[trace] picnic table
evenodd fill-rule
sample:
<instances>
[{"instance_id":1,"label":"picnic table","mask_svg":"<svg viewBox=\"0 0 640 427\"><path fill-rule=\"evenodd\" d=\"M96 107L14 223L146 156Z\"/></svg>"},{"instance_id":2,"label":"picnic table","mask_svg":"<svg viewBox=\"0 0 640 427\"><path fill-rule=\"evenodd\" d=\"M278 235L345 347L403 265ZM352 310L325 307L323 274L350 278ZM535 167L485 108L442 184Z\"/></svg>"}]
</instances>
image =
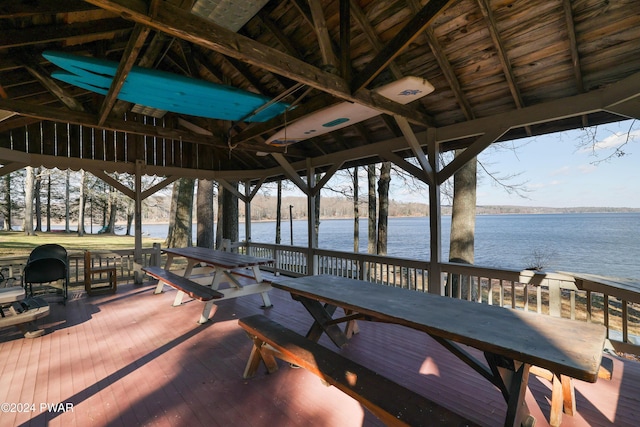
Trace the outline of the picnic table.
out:
<instances>
[{"instance_id":1,"label":"picnic table","mask_svg":"<svg viewBox=\"0 0 640 427\"><path fill-rule=\"evenodd\" d=\"M531 365L547 369L559 376L563 375L589 382L597 382L606 332L604 326L590 323L547 316L476 303L329 275L318 275L289 279L276 279L273 286L291 293L292 297L302 303L315 321L306 337L317 341L324 332L339 348L347 344L347 337L338 324L358 320L378 321L405 326L428 334L499 389L508 405L504 426L531 425L536 422L531 416L524 399ZM475 348L483 352L486 363L480 361L459 344ZM346 314L342 317L334 317L336 307L344 308Z\"/></svg>"},{"instance_id":2,"label":"picnic table","mask_svg":"<svg viewBox=\"0 0 640 427\"><path fill-rule=\"evenodd\" d=\"M161 293L164 285L167 284L179 290L173 305L181 305L183 296L187 295L205 302L205 307L198 323L203 323L207 321L214 301L240 297L259 293L263 301L263 307L272 307L268 293L272 286L263 279L260 266L274 262L270 259L199 247L186 247L184 248L167 248L162 251L167 254L167 260L164 267L148 267L144 269L150 275L158 279L158 284L154 293ZM188 264L180 277L170 270L176 257L184 257ZM212 269L214 273L202 275L193 273L195 265L203 265ZM229 286L221 289L220 285L226 282Z\"/></svg>"}]
</instances>

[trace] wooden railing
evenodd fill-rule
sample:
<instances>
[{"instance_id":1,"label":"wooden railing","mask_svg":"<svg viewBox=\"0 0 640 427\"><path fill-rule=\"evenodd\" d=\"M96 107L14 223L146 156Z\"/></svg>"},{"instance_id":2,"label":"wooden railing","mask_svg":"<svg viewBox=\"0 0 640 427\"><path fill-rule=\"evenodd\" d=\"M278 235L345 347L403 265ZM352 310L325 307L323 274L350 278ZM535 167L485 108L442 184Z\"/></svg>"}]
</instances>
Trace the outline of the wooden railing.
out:
<instances>
[{"instance_id":1,"label":"wooden railing","mask_svg":"<svg viewBox=\"0 0 640 427\"><path fill-rule=\"evenodd\" d=\"M159 265L160 247L156 247L142 250L142 262L138 266L134 261L134 249L105 251L92 251L91 254L94 268L107 267L111 267L115 266L117 270L117 278L118 282L138 281L141 280L140 268L144 266L153 265ZM0 284L0 287L22 284L22 273L27 261L27 256L20 257L4 257L0 258L0 267L5 278L13 278ZM84 286L84 252L69 252L69 287ZM96 276L93 283L98 283L108 280L106 276L102 278Z\"/></svg>"},{"instance_id":2,"label":"wooden railing","mask_svg":"<svg viewBox=\"0 0 640 427\"><path fill-rule=\"evenodd\" d=\"M617 350L640 355L640 294L608 287L606 294L597 284L583 283L579 289L574 277L568 274L548 272L509 270L454 263L441 263L443 289L441 294L445 296L543 314L600 323L607 327L609 339ZM385 285L405 288L424 292L428 290L429 262L409 259L318 249L311 251L303 247L265 244L252 242L248 247L240 247L239 250L257 256L273 258L275 262L267 268L275 273L291 276L310 274L308 270L308 257L313 255L314 274L328 274L361 279ZM456 281L459 286L452 286Z\"/></svg>"},{"instance_id":3,"label":"wooden railing","mask_svg":"<svg viewBox=\"0 0 640 427\"><path fill-rule=\"evenodd\" d=\"M629 353L640 354L640 294L608 287L606 292L598 284L583 282L579 288L575 278L568 274L500 269L453 263L441 263L443 289L441 294L445 296L543 314L600 323L606 326L610 340L616 349ZM359 253L343 252L321 249L310 250L304 247L258 243L253 242L249 245L241 244L234 250L256 256L271 258L275 261L263 268L274 273L293 277L311 274L329 274L369 281L388 286L400 287L423 292L428 290L429 263L424 261ZM118 282L140 281L140 267L150 265L162 265L160 247L156 245L153 249L144 249L141 265L135 264L133 249L102 252L92 252L94 266L117 266ZM5 277L15 277L14 284L20 284L26 257L0 257L0 267ZM82 286L84 277L83 253L70 253L70 286ZM313 271L309 271L309 265L313 265ZM311 255L313 263L307 262Z\"/></svg>"}]
</instances>

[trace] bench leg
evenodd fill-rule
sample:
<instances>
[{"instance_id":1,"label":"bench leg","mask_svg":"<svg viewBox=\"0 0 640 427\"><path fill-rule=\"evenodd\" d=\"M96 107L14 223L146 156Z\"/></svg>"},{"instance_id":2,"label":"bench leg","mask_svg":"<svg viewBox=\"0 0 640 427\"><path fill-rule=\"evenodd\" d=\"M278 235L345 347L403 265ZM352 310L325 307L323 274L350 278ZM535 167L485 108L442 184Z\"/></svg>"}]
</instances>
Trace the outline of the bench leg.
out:
<instances>
[{"instance_id":1,"label":"bench leg","mask_svg":"<svg viewBox=\"0 0 640 427\"><path fill-rule=\"evenodd\" d=\"M269 296L267 292L262 292L261 295L263 300L263 304L262 308L268 308L272 307L272 302L271 304Z\"/></svg>"},{"instance_id":2,"label":"bench leg","mask_svg":"<svg viewBox=\"0 0 640 427\"><path fill-rule=\"evenodd\" d=\"M159 294L163 292L164 282L160 280L158 280L158 283L154 291L154 294Z\"/></svg>"},{"instance_id":3,"label":"bench leg","mask_svg":"<svg viewBox=\"0 0 640 427\"><path fill-rule=\"evenodd\" d=\"M263 341L247 332L247 334L254 343L243 374L244 379L252 378L256 373L260 365L260 362L263 362L269 374L276 372L278 368L277 362L272 351L267 350Z\"/></svg>"},{"instance_id":4,"label":"bench leg","mask_svg":"<svg viewBox=\"0 0 640 427\"><path fill-rule=\"evenodd\" d=\"M204 308L202 312L199 320L198 323L203 324L208 322L209 320L212 309L215 305L213 300L206 302Z\"/></svg>"},{"instance_id":5,"label":"bench leg","mask_svg":"<svg viewBox=\"0 0 640 427\"><path fill-rule=\"evenodd\" d=\"M180 306L182 303L183 296L186 294L183 291L179 290L178 291L174 300L173 306Z\"/></svg>"}]
</instances>

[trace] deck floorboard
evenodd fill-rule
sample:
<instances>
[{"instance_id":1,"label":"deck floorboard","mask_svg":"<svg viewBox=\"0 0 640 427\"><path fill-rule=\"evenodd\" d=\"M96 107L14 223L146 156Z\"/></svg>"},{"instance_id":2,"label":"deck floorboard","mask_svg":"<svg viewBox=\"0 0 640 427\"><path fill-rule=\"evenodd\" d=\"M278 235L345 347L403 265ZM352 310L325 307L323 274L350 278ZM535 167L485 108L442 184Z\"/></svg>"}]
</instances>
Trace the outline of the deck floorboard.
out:
<instances>
[{"instance_id":1,"label":"deck floorboard","mask_svg":"<svg viewBox=\"0 0 640 427\"><path fill-rule=\"evenodd\" d=\"M160 295L153 295L154 283L140 286L129 284L119 285L117 294L88 297L83 291L73 291L66 306L51 300L51 315L37 322L47 330L43 337L25 340L16 328L0 329L0 399L3 403L35 403L35 411L0 414L0 426L226 426L379 426L383 424L355 401L334 388L325 386L311 373L283 365L275 375L266 375L262 368L252 380L242 380L242 373L252 345L237 323L237 318L260 313L301 333L308 329L312 321L301 305L280 290L269 291L274 308L261 310L262 300L259 294L218 302L212 322L200 326L194 319L201 310L201 302L188 300L181 307L171 307L176 291L167 289ZM495 426L501 423L506 406L498 391L427 336L398 326L359 322L361 332L340 352L482 425ZM614 362L613 379L592 384L576 381L577 415L563 417L563 426L634 426L640 418L640 363L608 355ZM550 383L531 376L527 401L540 427L548 425ZM41 404L73 404L73 411L55 413L39 410ZM321 343L337 351L328 339L322 338Z\"/></svg>"}]
</instances>

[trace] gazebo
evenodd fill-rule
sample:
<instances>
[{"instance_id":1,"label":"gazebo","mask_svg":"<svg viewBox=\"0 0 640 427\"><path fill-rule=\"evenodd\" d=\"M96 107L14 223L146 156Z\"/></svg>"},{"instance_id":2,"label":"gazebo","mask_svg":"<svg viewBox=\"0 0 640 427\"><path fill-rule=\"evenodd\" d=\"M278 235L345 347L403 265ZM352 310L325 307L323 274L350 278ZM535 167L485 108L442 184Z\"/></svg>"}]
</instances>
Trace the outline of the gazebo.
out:
<instances>
[{"instance_id":1,"label":"gazebo","mask_svg":"<svg viewBox=\"0 0 640 427\"><path fill-rule=\"evenodd\" d=\"M443 294L440 225L441 185L493 143L636 118L640 115L640 2L594 0L522 0L336 1L312 0L229 2L214 0L45 0L36 2L7 2L0 9L0 177L30 165L89 171L136 201L136 259L141 258L141 202L160 188L182 177L215 180L245 202L249 213L252 199L263 183L288 178L308 196L309 254L317 246L313 232L315 195L338 170L385 161L406 171L429 186L430 248L428 292ZM133 189L110 177L112 171L136 176ZM141 176L163 176L162 184L142 189ZM440 154L456 150L456 157L443 167L438 161ZM110 379L118 382L133 365L128 365ZM314 256L307 257L308 267L313 272ZM244 192L237 191L237 182L244 183ZM249 219L246 236L251 236Z\"/></svg>"},{"instance_id":2,"label":"gazebo","mask_svg":"<svg viewBox=\"0 0 640 427\"><path fill-rule=\"evenodd\" d=\"M387 160L428 184L431 225L431 269L440 263L439 219L440 185L491 143L638 117L640 86L640 13L636 2L568 1L477 1L381 2L264 1L236 4L237 10L226 9L214 1L112 1L92 0L3 5L0 78L0 158L2 175L29 165L89 170L134 199L139 216L141 201L158 189L128 188L108 177L112 171L165 176L165 185L180 177L210 178L235 191L229 182L245 182L246 191L239 195L247 204L262 183L285 176L309 196L309 219L313 220L313 197L338 169ZM186 111L142 98L137 104L135 75L150 69L170 73L169 77L217 83L236 91L229 95L206 99L208 110ZM406 104L380 94L383 87L411 76L433 87ZM328 131L286 146L271 142L276 131L293 132L303 117L315 117ZM338 112L337 121L323 122L323 109L348 103L371 112L362 122L348 116L350 109ZM214 109L229 110L243 95L259 95L260 103L233 116L220 116ZM112 61L109 77L85 67L73 68L71 60L88 58ZM157 98L168 99L181 88L155 88L149 79L148 86ZM436 160L441 152L465 149L442 169ZM433 292L439 292L438 274L431 274ZM104 78L102 86L77 72ZM275 114L259 114L265 107L275 107ZM317 185L308 177L325 174Z\"/></svg>"}]
</instances>

